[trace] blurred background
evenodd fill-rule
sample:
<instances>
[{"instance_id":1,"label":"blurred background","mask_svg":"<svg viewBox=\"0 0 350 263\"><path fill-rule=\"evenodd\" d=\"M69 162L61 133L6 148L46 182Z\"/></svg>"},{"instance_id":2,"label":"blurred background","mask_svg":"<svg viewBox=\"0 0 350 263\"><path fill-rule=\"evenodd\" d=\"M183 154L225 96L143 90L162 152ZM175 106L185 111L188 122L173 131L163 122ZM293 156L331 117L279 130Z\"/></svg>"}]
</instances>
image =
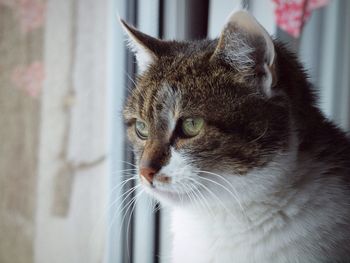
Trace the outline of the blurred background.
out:
<instances>
[{"instance_id":1,"label":"blurred background","mask_svg":"<svg viewBox=\"0 0 350 263\"><path fill-rule=\"evenodd\" d=\"M129 178L134 174L133 157L125 138L121 112L125 98L132 88L137 71L133 55L126 49L125 38L117 19L118 15L149 35L166 39L195 39L218 36L227 16L235 8L245 7L254 15L270 34L283 40L296 52L307 69L319 95L319 104L326 115L344 129L349 130L350 120L349 113L350 87L349 83L350 39L350 1L338 0L129 0L0 0L0 263L96 263L100 262L117 263L169 263L171 241L169 212L139 192L136 183Z\"/></svg>"}]
</instances>

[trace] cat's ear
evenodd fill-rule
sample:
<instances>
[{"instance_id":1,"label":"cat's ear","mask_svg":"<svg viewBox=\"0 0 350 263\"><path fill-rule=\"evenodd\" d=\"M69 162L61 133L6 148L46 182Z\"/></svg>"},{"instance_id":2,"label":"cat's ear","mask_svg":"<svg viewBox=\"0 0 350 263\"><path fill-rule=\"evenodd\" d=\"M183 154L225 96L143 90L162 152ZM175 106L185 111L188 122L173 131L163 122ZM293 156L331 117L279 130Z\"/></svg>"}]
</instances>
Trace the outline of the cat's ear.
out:
<instances>
[{"instance_id":1,"label":"cat's ear","mask_svg":"<svg viewBox=\"0 0 350 263\"><path fill-rule=\"evenodd\" d=\"M275 60L275 50L273 42L266 30L259 24L255 18L246 11L241 10L231 14L220 36L217 47L212 58L218 58L223 60L238 71L243 80L259 82L258 84L263 87L263 91L269 96L271 96L271 90L276 81L276 77L274 64Z\"/></svg>"},{"instance_id":2,"label":"cat's ear","mask_svg":"<svg viewBox=\"0 0 350 263\"><path fill-rule=\"evenodd\" d=\"M161 50L162 40L160 40L145 34L139 31L133 27L127 24L124 20L120 19L121 24L128 37L128 45L135 54L137 60L139 72L141 73L151 64L158 59L158 50Z\"/></svg>"}]
</instances>

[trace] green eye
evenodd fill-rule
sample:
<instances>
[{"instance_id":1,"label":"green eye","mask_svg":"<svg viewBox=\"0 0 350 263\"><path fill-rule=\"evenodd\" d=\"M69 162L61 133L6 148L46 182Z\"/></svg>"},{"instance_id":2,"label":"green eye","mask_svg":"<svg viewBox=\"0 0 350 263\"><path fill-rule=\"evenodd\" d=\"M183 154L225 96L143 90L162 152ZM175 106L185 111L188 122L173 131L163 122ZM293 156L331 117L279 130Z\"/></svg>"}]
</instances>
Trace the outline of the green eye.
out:
<instances>
[{"instance_id":1,"label":"green eye","mask_svg":"<svg viewBox=\"0 0 350 263\"><path fill-rule=\"evenodd\" d=\"M145 122L137 120L135 124L135 129L136 133L139 138L144 140L148 138L148 128Z\"/></svg>"},{"instance_id":2,"label":"green eye","mask_svg":"<svg viewBox=\"0 0 350 263\"><path fill-rule=\"evenodd\" d=\"M188 118L184 120L182 124L182 130L185 135L189 137L193 137L199 134L203 126L204 122L203 118Z\"/></svg>"}]
</instances>

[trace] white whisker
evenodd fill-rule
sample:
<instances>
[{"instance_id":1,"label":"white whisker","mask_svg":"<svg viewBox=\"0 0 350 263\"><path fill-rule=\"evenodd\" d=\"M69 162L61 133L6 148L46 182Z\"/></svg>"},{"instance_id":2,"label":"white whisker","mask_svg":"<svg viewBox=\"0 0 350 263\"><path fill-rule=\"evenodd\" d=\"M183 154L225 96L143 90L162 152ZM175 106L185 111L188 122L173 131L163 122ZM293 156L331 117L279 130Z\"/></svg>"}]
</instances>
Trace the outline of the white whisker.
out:
<instances>
[{"instance_id":1,"label":"white whisker","mask_svg":"<svg viewBox=\"0 0 350 263\"><path fill-rule=\"evenodd\" d=\"M218 177L228 184L234 192L233 194L231 191L230 191L224 186L216 182L216 183L222 187L232 195L235 199L239 205L242 210L244 210L242 205L239 199L238 198L236 189L234 187L231 182L230 182L223 176L216 173L211 172L202 170L197 171L200 173L204 173L216 176ZM205 177L200 177L203 178ZM208 179L207 177L206 179Z\"/></svg>"},{"instance_id":2,"label":"white whisker","mask_svg":"<svg viewBox=\"0 0 350 263\"><path fill-rule=\"evenodd\" d=\"M200 178L206 181L210 182L217 185L221 187L231 195L238 204L244 216L248 221L249 222L251 222L250 218L248 216L245 211L245 210L242 205L240 201L236 195L225 186L215 181L205 177L202 177ZM236 194L236 192L232 185L228 180L217 174L209 172L203 171L201 172L206 173L213 175L215 175L219 177L228 183L235 192Z\"/></svg>"},{"instance_id":3,"label":"white whisker","mask_svg":"<svg viewBox=\"0 0 350 263\"><path fill-rule=\"evenodd\" d=\"M124 203L127 199L136 189L140 187L140 185L137 185L131 188L125 193L122 196L128 193L123 199L120 203L120 204L116 210L116 211L112 217L110 225L108 228L108 232L110 231L114 223L114 221L132 201L135 198L133 198L127 202L124 206L123 205ZM115 200L114 202L113 200L113 204L114 204L119 200ZM121 208L122 205L123 206L124 207ZM117 198L120 199L120 198L121 197Z\"/></svg>"},{"instance_id":4,"label":"white whisker","mask_svg":"<svg viewBox=\"0 0 350 263\"><path fill-rule=\"evenodd\" d=\"M203 188L217 200L220 204L226 211L229 215L231 215L234 220L235 218L235 216L231 213L233 212L229 210L218 196L211 191L208 187L201 183L197 181L195 182L200 185Z\"/></svg>"},{"instance_id":5,"label":"white whisker","mask_svg":"<svg viewBox=\"0 0 350 263\"><path fill-rule=\"evenodd\" d=\"M138 168L137 165L134 164L126 161L124 160L113 160L115 161L124 163L132 166L133 167Z\"/></svg>"},{"instance_id":6,"label":"white whisker","mask_svg":"<svg viewBox=\"0 0 350 263\"><path fill-rule=\"evenodd\" d=\"M133 206L129 214L129 219L128 219L126 232L127 234L127 238L129 238L129 232L130 224L132 217L134 211L136 207L137 201L141 199L137 198L139 197L143 194L144 190L141 190L140 193L135 196L135 200L133 204ZM128 258L130 258L130 252L129 245L129 241L125 242L127 243L127 250ZM121 224L122 227L123 223L124 217ZM127 211L126 209L125 215L127 215Z\"/></svg>"}]
</instances>

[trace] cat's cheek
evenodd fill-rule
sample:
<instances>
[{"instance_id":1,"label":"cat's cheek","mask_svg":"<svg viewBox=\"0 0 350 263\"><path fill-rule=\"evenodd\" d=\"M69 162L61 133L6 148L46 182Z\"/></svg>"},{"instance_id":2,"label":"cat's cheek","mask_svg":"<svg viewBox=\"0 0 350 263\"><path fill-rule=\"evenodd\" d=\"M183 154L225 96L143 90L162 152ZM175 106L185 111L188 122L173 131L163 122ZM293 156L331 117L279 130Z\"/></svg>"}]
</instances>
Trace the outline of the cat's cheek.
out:
<instances>
[{"instance_id":1,"label":"cat's cheek","mask_svg":"<svg viewBox=\"0 0 350 263\"><path fill-rule=\"evenodd\" d=\"M137 137L133 129L131 130L133 131L128 131L127 135L128 141L130 144L134 153L139 158L142 153L145 146L146 141L141 139Z\"/></svg>"},{"instance_id":2,"label":"cat's cheek","mask_svg":"<svg viewBox=\"0 0 350 263\"><path fill-rule=\"evenodd\" d=\"M136 164L138 164L138 163L141 158L142 153L144 148L142 145L134 145L133 147L133 151L136 158Z\"/></svg>"},{"instance_id":3,"label":"cat's cheek","mask_svg":"<svg viewBox=\"0 0 350 263\"><path fill-rule=\"evenodd\" d=\"M142 154L144 147L144 145L138 142L138 140L134 138L132 138L128 141L130 148L128 149L132 150L135 155L138 156Z\"/></svg>"}]
</instances>

